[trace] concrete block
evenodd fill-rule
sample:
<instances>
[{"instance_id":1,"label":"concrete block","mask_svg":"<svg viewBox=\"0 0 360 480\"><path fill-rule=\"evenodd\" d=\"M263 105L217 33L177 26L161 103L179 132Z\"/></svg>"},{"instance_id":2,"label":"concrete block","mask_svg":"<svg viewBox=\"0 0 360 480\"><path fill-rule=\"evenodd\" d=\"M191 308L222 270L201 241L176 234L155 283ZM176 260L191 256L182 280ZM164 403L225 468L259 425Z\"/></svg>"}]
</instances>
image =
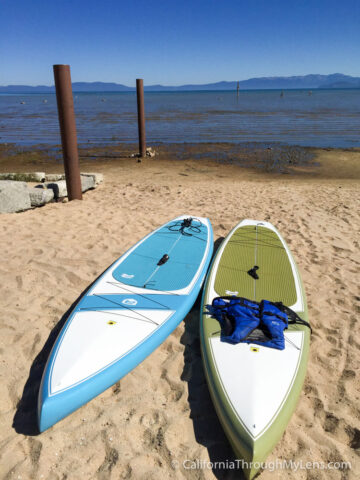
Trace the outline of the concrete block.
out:
<instances>
[{"instance_id":1,"label":"concrete block","mask_svg":"<svg viewBox=\"0 0 360 480\"><path fill-rule=\"evenodd\" d=\"M30 198L26 182L4 180L0 180L0 213L13 213L26 210L31 208Z\"/></svg>"},{"instance_id":2,"label":"concrete block","mask_svg":"<svg viewBox=\"0 0 360 480\"><path fill-rule=\"evenodd\" d=\"M94 177L90 176L81 175L81 180L82 192L84 192L90 189L94 189L95 187L95 182Z\"/></svg>"},{"instance_id":3,"label":"concrete block","mask_svg":"<svg viewBox=\"0 0 360 480\"><path fill-rule=\"evenodd\" d=\"M95 185L98 185L103 182L104 179L103 174L99 173L87 173L83 172L82 171L81 176L89 176L94 178Z\"/></svg>"},{"instance_id":4,"label":"concrete block","mask_svg":"<svg viewBox=\"0 0 360 480\"><path fill-rule=\"evenodd\" d=\"M45 181L48 182L56 182L61 180L65 180L65 174L46 174L45 177Z\"/></svg>"},{"instance_id":5,"label":"concrete block","mask_svg":"<svg viewBox=\"0 0 360 480\"><path fill-rule=\"evenodd\" d=\"M35 207L44 205L44 204L48 203L54 199L54 192L52 189L36 188L30 188L28 189L30 197L31 205Z\"/></svg>"},{"instance_id":6,"label":"concrete block","mask_svg":"<svg viewBox=\"0 0 360 480\"><path fill-rule=\"evenodd\" d=\"M9 180L25 182L41 182L45 181L45 172L32 172L28 173L0 173L0 180Z\"/></svg>"},{"instance_id":7,"label":"concrete block","mask_svg":"<svg viewBox=\"0 0 360 480\"><path fill-rule=\"evenodd\" d=\"M66 181L64 180L59 180L61 181L51 182L45 182L44 186L48 189L49 189L53 190L55 199L63 197L65 197L68 195L67 190Z\"/></svg>"}]
</instances>

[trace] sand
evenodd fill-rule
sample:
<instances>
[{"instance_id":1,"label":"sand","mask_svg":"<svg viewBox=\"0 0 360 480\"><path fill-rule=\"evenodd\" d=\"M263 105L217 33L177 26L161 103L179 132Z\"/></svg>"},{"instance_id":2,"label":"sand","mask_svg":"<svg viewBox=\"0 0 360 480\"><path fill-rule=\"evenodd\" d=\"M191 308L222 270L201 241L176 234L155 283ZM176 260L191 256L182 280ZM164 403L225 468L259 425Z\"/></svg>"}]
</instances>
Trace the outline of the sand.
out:
<instances>
[{"instance_id":1,"label":"sand","mask_svg":"<svg viewBox=\"0 0 360 480\"><path fill-rule=\"evenodd\" d=\"M95 278L133 244L161 224L182 213L210 217L217 242L242 218L266 219L280 230L293 252L304 281L313 331L307 376L298 406L281 440L268 459L273 462L280 459L308 462L351 462L352 469L264 471L260 478L265 480L277 478L316 479L356 479L360 470L360 426L358 369L360 356L359 301L359 178L360 152L341 152L341 166L338 151L316 153L320 167L307 166L289 175L275 174L202 160L171 161L165 154L142 162L126 158L82 160L82 170L103 172L106 182L95 190L87 192L82 202L56 203L23 213L0 215L0 310L1 314L0 479L223 479L242 478L241 470L191 469L182 466L185 460L230 461L234 458L210 400L201 362L198 327L200 302L163 344L139 366L113 387L41 435L36 432L36 400L42 371L51 347L71 306ZM36 162L29 162L27 169L42 170ZM10 158L7 171L17 169ZM60 171L62 166L53 164L51 171Z\"/></svg>"}]
</instances>

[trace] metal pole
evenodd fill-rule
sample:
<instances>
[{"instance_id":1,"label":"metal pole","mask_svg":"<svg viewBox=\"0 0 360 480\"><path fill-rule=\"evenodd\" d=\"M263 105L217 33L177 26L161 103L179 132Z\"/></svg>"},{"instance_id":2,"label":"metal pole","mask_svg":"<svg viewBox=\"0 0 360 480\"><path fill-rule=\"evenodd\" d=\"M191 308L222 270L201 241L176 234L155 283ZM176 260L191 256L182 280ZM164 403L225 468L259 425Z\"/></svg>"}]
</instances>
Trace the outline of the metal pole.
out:
<instances>
[{"instance_id":1,"label":"metal pole","mask_svg":"<svg viewBox=\"0 0 360 480\"><path fill-rule=\"evenodd\" d=\"M53 65L58 111L61 136L63 155L65 173L68 196L69 201L76 199L82 200L82 193L78 154L75 117L71 82L70 69L70 65Z\"/></svg>"},{"instance_id":2,"label":"metal pole","mask_svg":"<svg viewBox=\"0 0 360 480\"><path fill-rule=\"evenodd\" d=\"M144 99L143 79L136 79L137 100L138 120L139 143L139 147L140 157L146 157L146 146L145 123Z\"/></svg>"}]
</instances>

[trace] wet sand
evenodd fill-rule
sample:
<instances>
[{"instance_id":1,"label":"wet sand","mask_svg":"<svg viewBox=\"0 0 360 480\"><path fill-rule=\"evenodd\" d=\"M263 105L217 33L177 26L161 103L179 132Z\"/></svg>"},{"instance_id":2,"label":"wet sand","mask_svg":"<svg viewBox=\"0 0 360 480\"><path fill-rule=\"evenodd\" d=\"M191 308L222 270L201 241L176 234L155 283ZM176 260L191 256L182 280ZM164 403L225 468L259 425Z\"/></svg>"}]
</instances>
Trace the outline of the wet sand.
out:
<instances>
[{"instance_id":1,"label":"wet sand","mask_svg":"<svg viewBox=\"0 0 360 480\"><path fill-rule=\"evenodd\" d=\"M104 172L106 182L95 190L87 192L82 202L56 203L22 213L0 215L0 242L3 260L0 266L1 355L0 438L0 477L8 479L126 479L228 479L243 478L240 471L212 469L185 469L184 460L232 461L233 455L212 406L202 368L198 330L199 300L189 315L159 348L134 370L114 386L73 414L39 436L36 430L36 399L42 372L51 347L73 304L87 287L116 259L133 244L162 223L182 213L210 217L217 243L242 218L266 219L280 230L291 249L299 267L306 290L313 332L307 376L298 406L281 440L267 460L284 459L305 462L352 462L352 470L263 471L260 478L335 479L356 479L360 468L360 395L357 375L360 357L358 274L359 270L360 152L340 150L311 150L305 162L283 163L283 169L267 168L259 150L258 160L232 151L228 144L197 146L158 146L158 157L140 162L128 156L137 149L131 145L108 148L81 149L81 170ZM20 151L10 146L0 146L0 171L45 171L49 173L62 171L61 161L55 154L38 150ZM224 156L232 156L232 162L224 161Z\"/></svg>"}]
</instances>

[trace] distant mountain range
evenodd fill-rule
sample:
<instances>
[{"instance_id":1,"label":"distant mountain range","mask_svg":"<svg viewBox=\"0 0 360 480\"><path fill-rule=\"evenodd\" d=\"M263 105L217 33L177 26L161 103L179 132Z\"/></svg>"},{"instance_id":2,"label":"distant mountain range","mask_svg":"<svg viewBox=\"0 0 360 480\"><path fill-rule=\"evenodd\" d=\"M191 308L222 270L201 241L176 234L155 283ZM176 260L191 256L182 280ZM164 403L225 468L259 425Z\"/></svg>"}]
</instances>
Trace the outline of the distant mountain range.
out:
<instances>
[{"instance_id":1,"label":"distant mountain range","mask_svg":"<svg viewBox=\"0 0 360 480\"><path fill-rule=\"evenodd\" d=\"M311 74L303 76L279 77L270 77L252 78L247 80L239 81L239 86L241 90L271 89L307 89L350 88L360 88L360 77L356 77L335 73L336 74L325 75ZM221 82L205 84L192 84L177 86L172 86L154 85L144 86L144 91L185 91L224 90L236 90L238 81L221 81ZM130 87L120 84L115 83L93 82L75 82L72 84L74 92L128 92L135 91L135 87ZM6 86L0 86L0 93L54 93L54 86L37 86L15 85L10 85Z\"/></svg>"}]
</instances>

